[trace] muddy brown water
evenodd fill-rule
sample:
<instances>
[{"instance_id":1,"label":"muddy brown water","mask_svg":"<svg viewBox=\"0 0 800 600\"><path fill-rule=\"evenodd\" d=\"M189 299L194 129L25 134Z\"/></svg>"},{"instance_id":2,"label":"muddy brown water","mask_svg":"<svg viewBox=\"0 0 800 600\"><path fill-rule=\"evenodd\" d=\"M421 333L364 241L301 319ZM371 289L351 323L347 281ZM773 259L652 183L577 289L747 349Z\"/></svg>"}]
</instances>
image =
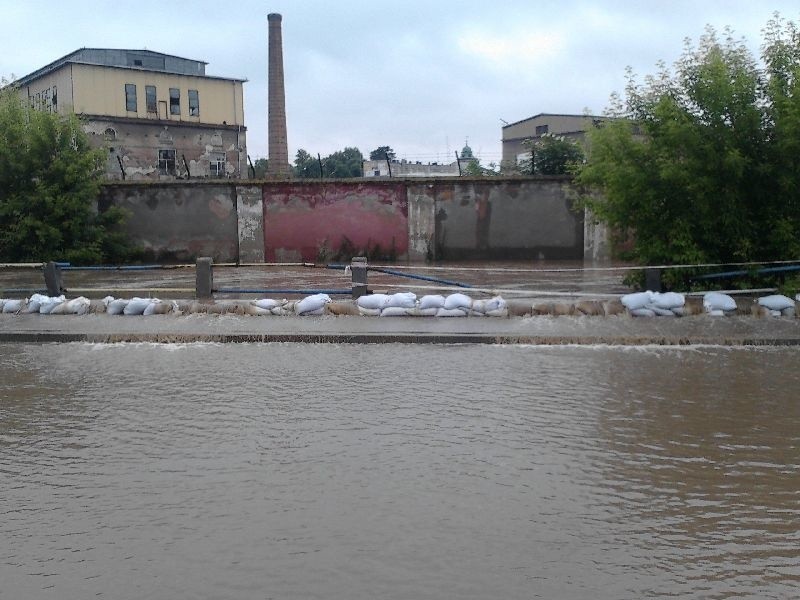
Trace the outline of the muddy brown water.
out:
<instances>
[{"instance_id":1,"label":"muddy brown water","mask_svg":"<svg viewBox=\"0 0 800 600\"><path fill-rule=\"evenodd\" d=\"M800 595L800 348L541 346L262 344L14 344L0 346L0 598L270 598L503 599L784 598Z\"/></svg>"}]
</instances>

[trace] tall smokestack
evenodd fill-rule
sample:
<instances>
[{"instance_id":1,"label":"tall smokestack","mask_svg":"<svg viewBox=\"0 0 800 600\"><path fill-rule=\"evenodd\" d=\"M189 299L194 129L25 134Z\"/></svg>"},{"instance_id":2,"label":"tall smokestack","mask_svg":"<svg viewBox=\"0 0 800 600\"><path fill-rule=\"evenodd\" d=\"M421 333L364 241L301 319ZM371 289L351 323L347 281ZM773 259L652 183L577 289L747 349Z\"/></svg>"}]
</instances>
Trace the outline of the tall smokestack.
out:
<instances>
[{"instance_id":1,"label":"tall smokestack","mask_svg":"<svg viewBox=\"0 0 800 600\"><path fill-rule=\"evenodd\" d=\"M290 176L285 105L285 99L281 28L282 16L276 13L270 13L268 17L268 150L269 154L268 175L279 177L286 177Z\"/></svg>"}]
</instances>

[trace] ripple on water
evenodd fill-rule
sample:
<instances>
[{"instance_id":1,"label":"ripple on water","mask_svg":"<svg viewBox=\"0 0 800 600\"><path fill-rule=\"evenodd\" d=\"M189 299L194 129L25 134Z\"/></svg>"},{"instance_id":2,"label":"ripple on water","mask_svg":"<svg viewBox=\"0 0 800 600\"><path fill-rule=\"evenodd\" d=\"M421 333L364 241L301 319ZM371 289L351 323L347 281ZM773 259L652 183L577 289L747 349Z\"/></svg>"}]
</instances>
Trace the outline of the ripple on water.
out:
<instances>
[{"instance_id":1,"label":"ripple on water","mask_svg":"<svg viewBox=\"0 0 800 600\"><path fill-rule=\"evenodd\" d=\"M9 597L39 596L44 587L63 598L89 595L246 598L267 594L277 597L502 598L779 597L791 596L800 580L797 564L800 409L796 403L798 349L615 347L240 344L71 344L63 345L0 345L0 464L4 485L0 501L0 578Z\"/></svg>"}]
</instances>

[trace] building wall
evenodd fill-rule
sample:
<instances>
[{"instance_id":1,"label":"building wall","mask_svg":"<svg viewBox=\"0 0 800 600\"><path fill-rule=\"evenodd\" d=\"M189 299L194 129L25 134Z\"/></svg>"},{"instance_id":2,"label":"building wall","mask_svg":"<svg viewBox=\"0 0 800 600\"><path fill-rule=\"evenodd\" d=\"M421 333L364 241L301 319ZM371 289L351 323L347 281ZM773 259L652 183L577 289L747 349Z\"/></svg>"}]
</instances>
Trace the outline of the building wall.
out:
<instances>
[{"instance_id":1,"label":"building wall","mask_svg":"<svg viewBox=\"0 0 800 600\"><path fill-rule=\"evenodd\" d=\"M584 133L591 125L595 117L589 117L581 115L563 115L541 114L509 125L502 128L502 160L514 162L519 154L527 152L523 145L525 139L538 138L544 133L541 129L537 133L537 128L547 127L546 133L560 135L572 140L583 141Z\"/></svg>"},{"instance_id":2,"label":"building wall","mask_svg":"<svg viewBox=\"0 0 800 600\"><path fill-rule=\"evenodd\" d=\"M210 256L217 262L288 262L333 260L338 251L373 253L373 260L384 261L391 252L397 260L420 262L427 260L538 259L582 259L584 255L584 213L573 210L572 194L568 178L540 178L448 180L433 178L426 180L389 181L257 182L227 183L193 182L105 184L99 202L100 210L110 205L122 206L132 214L126 228L133 241L147 248L155 260L191 261L200 256ZM595 237L586 256L592 260L602 260Z\"/></svg>"},{"instance_id":3,"label":"building wall","mask_svg":"<svg viewBox=\"0 0 800 600\"><path fill-rule=\"evenodd\" d=\"M133 69L77 64L71 64L74 94L74 109L76 113L87 115L99 115L110 117L152 119L222 125L244 125L242 83L238 81L200 77ZM125 83L136 85L137 112L126 111ZM156 86L157 113L147 113L145 85ZM177 88L180 92L180 115L173 115L170 111L169 88ZM198 90L199 100L199 116L189 115L188 89Z\"/></svg>"},{"instance_id":4,"label":"building wall","mask_svg":"<svg viewBox=\"0 0 800 600\"><path fill-rule=\"evenodd\" d=\"M19 88L19 92L23 99L27 99L36 109L63 114L71 113L73 104L72 99L72 81L70 65L67 65L57 70L49 73ZM53 97L55 93L58 102L53 105Z\"/></svg>"},{"instance_id":5,"label":"building wall","mask_svg":"<svg viewBox=\"0 0 800 600\"><path fill-rule=\"evenodd\" d=\"M425 164L402 161L392 161L391 166L391 177L451 177L460 175L458 163L444 164ZM363 164L364 177L390 177L389 167L385 160L367 160ZM469 160L465 159L462 162L462 169L467 166Z\"/></svg>"}]
</instances>

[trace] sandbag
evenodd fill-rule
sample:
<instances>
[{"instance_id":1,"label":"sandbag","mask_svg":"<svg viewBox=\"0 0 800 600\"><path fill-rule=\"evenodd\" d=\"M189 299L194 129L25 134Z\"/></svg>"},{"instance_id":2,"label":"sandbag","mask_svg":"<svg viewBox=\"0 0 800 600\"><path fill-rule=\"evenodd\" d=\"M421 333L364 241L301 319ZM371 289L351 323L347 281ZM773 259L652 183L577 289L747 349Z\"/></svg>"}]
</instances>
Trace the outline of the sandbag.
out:
<instances>
[{"instance_id":1,"label":"sandbag","mask_svg":"<svg viewBox=\"0 0 800 600\"><path fill-rule=\"evenodd\" d=\"M348 300L347 302L331 302L326 305L326 312L339 316L356 316L360 315L358 306Z\"/></svg>"},{"instance_id":2,"label":"sandbag","mask_svg":"<svg viewBox=\"0 0 800 600\"><path fill-rule=\"evenodd\" d=\"M408 311L413 309L396 306L388 306L380 311L380 317L402 317L409 316Z\"/></svg>"},{"instance_id":3,"label":"sandbag","mask_svg":"<svg viewBox=\"0 0 800 600\"><path fill-rule=\"evenodd\" d=\"M416 295L411 292L401 292L390 295L385 307L400 308L414 308L416 305Z\"/></svg>"},{"instance_id":4,"label":"sandbag","mask_svg":"<svg viewBox=\"0 0 800 600\"><path fill-rule=\"evenodd\" d=\"M27 314L34 313L38 313L40 306L41 302L48 300L48 297L41 294L35 293L30 296L27 306L23 312ZM3 308L0 306L0 310Z\"/></svg>"},{"instance_id":5,"label":"sandbag","mask_svg":"<svg viewBox=\"0 0 800 600\"><path fill-rule=\"evenodd\" d=\"M40 302L39 311L40 314L51 314L53 310L65 301L65 295L54 297L49 297L44 301Z\"/></svg>"},{"instance_id":6,"label":"sandbag","mask_svg":"<svg viewBox=\"0 0 800 600\"><path fill-rule=\"evenodd\" d=\"M148 316L156 314L164 314L168 313L172 309L172 305L166 302L162 302L160 299L154 298L150 302L143 312L143 316Z\"/></svg>"},{"instance_id":7,"label":"sandbag","mask_svg":"<svg viewBox=\"0 0 800 600\"><path fill-rule=\"evenodd\" d=\"M407 309L409 316L424 317L435 317L439 309L435 307L423 308L419 308L412 309Z\"/></svg>"},{"instance_id":8,"label":"sandbag","mask_svg":"<svg viewBox=\"0 0 800 600\"><path fill-rule=\"evenodd\" d=\"M259 308L264 309L269 311L278 306L282 304L278 300L263 298L265 299L254 300L250 303Z\"/></svg>"},{"instance_id":9,"label":"sandbag","mask_svg":"<svg viewBox=\"0 0 800 600\"><path fill-rule=\"evenodd\" d=\"M657 292L652 294L651 298L650 307L655 308L671 310L672 309L684 306L685 302L685 298L683 294L672 292L659 293Z\"/></svg>"},{"instance_id":10,"label":"sandbag","mask_svg":"<svg viewBox=\"0 0 800 600\"><path fill-rule=\"evenodd\" d=\"M647 308L637 308L629 311L632 317L655 317L656 313L652 310Z\"/></svg>"},{"instance_id":11,"label":"sandbag","mask_svg":"<svg viewBox=\"0 0 800 600\"><path fill-rule=\"evenodd\" d=\"M129 300L125 299L113 299L107 303L107 313L110 315L118 315L123 314L124 308L128 305Z\"/></svg>"},{"instance_id":12,"label":"sandbag","mask_svg":"<svg viewBox=\"0 0 800 600\"><path fill-rule=\"evenodd\" d=\"M472 299L464 294L460 293L454 293L447 296L444 303L443 308L447 310L460 309L467 311L472 307Z\"/></svg>"},{"instance_id":13,"label":"sandbag","mask_svg":"<svg viewBox=\"0 0 800 600\"><path fill-rule=\"evenodd\" d=\"M123 309L123 314L130 316L142 315L144 311L152 299L135 297L130 299Z\"/></svg>"},{"instance_id":14,"label":"sandbag","mask_svg":"<svg viewBox=\"0 0 800 600\"><path fill-rule=\"evenodd\" d=\"M678 316L670 309L661 308L655 305L651 305L646 308L652 310L656 316L667 317L674 317Z\"/></svg>"},{"instance_id":15,"label":"sandbag","mask_svg":"<svg viewBox=\"0 0 800 600\"><path fill-rule=\"evenodd\" d=\"M20 311L25 307L26 303L25 299L6 299L3 305L2 312L8 314L12 313L16 313Z\"/></svg>"},{"instance_id":16,"label":"sandbag","mask_svg":"<svg viewBox=\"0 0 800 600\"><path fill-rule=\"evenodd\" d=\"M359 297L357 300L357 304L360 308L371 309L376 309L380 310L386 306L390 297L385 294L368 294Z\"/></svg>"},{"instance_id":17,"label":"sandbag","mask_svg":"<svg viewBox=\"0 0 800 600\"><path fill-rule=\"evenodd\" d=\"M703 298L703 305L706 311L708 312L720 310L724 312L735 311L737 307L735 300L729 295L718 292L707 292Z\"/></svg>"},{"instance_id":18,"label":"sandbag","mask_svg":"<svg viewBox=\"0 0 800 600\"><path fill-rule=\"evenodd\" d=\"M783 309L781 312L782 316L794 318L796 314L796 310L795 307L788 307L790 308Z\"/></svg>"},{"instance_id":19,"label":"sandbag","mask_svg":"<svg viewBox=\"0 0 800 600\"><path fill-rule=\"evenodd\" d=\"M641 292L628 294L621 297L620 300L625 307L630 311L645 308L649 303L651 305L653 293L650 291Z\"/></svg>"},{"instance_id":20,"label":"sandbag","mask_svg":"<svg viewBox=\"0 0 800 600\"><path fill-rule=\"evenodd\" d=\"M509 311L507 307L503 307L505 308L501 308L494 310L490 310L485 313L487 317L503 318L507 318L509 315Z\"/></svg>"},{"instance_id":21,"label":"sandbag","mask_svg":"<svg viewBox=\"0 0 800 600\"><path fill-rule=\"evenodd\" d=\"M467 316L468 307L467 309L455 308L451 309L445 308L437 309L436 317L463 317Z\"/></svg>"},{"instance_id":22,"label":"sandbag","mask_svg":"<svg viewBox=\"0 0 800 600\"><path fill-rule=\"evenodd\" d=\"M444 307L445 300L444 296L440 295L425 295L419 299L418 308L422 310L429 309L436 309Z\"/></svg>"},{"instance_id":23,"label":"sandbag","mask_svg":"<svg viewBox=\"0 0 800 600\"><path fill-rule=\"evenodd\" d=\"M358 311L361 316L380 316L381 312L381 309L377 309L367 308L360 306L358 306Z\"/></svg>"},{"instance_id":24,"label":"sandbag","mask_svg":"<svg viewBox=\"0 0 800 600\"><path fill-rule=\"evenodd\" d=\"M758 304L765 307L770 310L777 311L781 311L790 308L794 308L794 301L783 295L770 295L764 297L758 298Z\"/></svg>"},{"instance_id":25,"label":"sandbag","mask_svg":"<svg viewBox=\"0 0 800 600\"><path fill-rule=\"evenodd\" d=\"M331 298L326 294L313 294L315 295L308 296L297 302L295 306L295 313L298 315L319 315L324 313L324 308L327 303L331 302Z\"/></svg>"},{"instance_id":26,"label":"sandbag","mask_svg":"<svg viewBox=\"0 0 800 600\"><path fill-rule=\"evenodd\" d=\"M4 299L0 298L0 312L1 314L4 305L6 301L6 299Z\"/></svg>"},{"instance_id":27,"label":"sandbag","mask_svg":"<svg viewBox=\"0 0 800 600\"><path fill-rule=\"evenodd\" d=\"M64 303L65 309L65 314L85 315L89 311L90 303L90 299L80 296Z\"/></svg>"}]
</instances>

